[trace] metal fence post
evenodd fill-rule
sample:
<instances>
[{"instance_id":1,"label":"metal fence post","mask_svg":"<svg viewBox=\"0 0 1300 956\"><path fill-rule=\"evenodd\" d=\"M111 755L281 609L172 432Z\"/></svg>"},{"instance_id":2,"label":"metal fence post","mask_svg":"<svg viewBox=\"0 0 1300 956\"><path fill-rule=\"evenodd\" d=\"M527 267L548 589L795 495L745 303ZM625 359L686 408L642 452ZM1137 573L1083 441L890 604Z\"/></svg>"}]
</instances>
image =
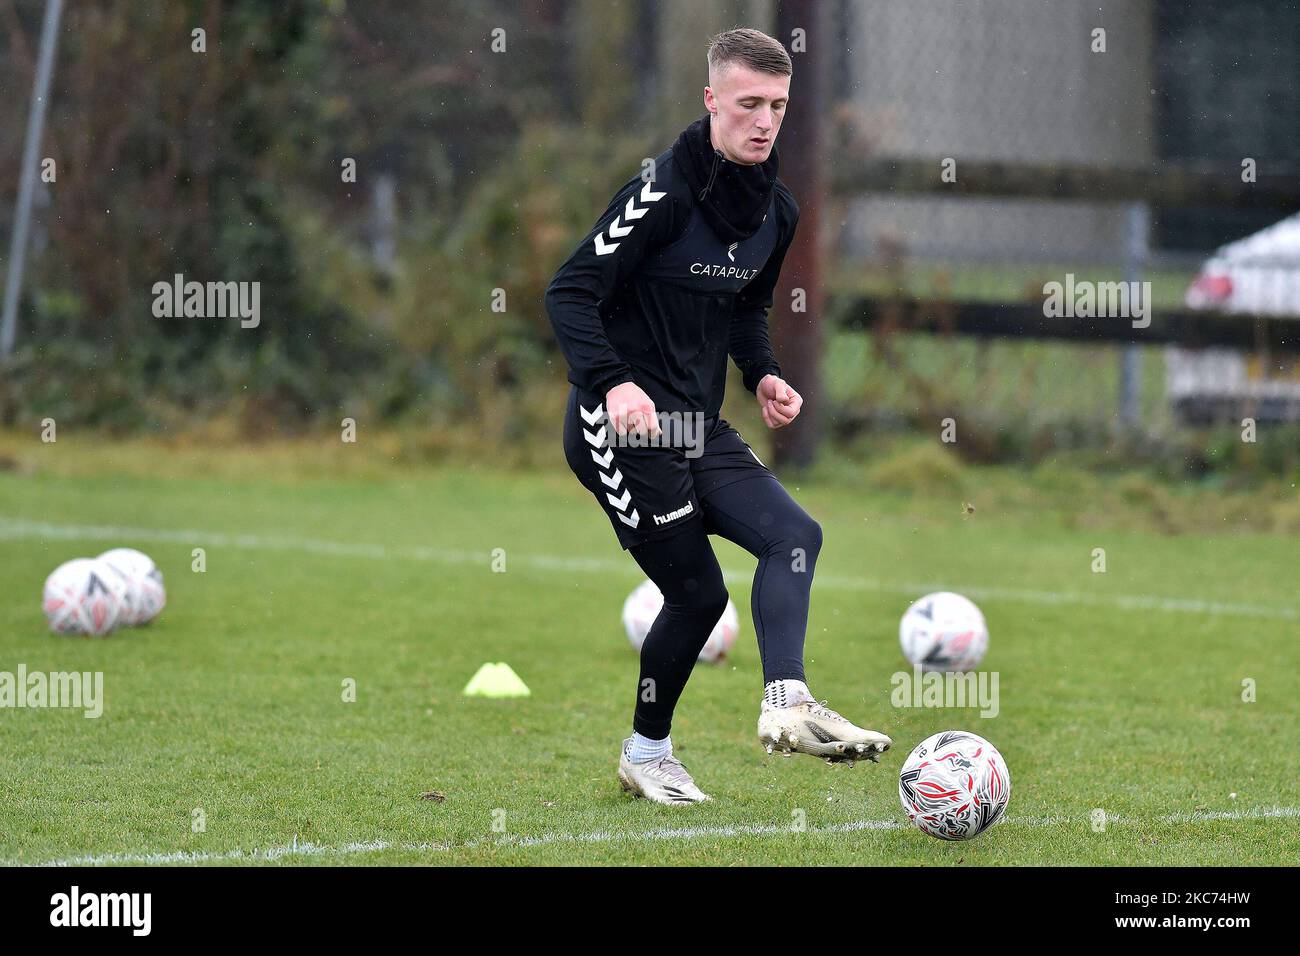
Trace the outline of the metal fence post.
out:
<instances>
[{"instance_id":1,"label":"metal fence post","mask_svg":"<svg viewBox=\"0 0 1300 956\"><path fill-rule=\"evenodd\" d=\"M1119 376L1119 415L1122 426L1129 430L1135 429L1141 424L1142 345L1127 345L1122 349ZM1149 211L1145 203L1138 202L1128 205L1126 214L1125 277L1129 283L1140 283L1148 257ZM1151 302L1144 303L1149 313ZM1135 300L1130 296L1130 307Z\"/></svg>"},{"instance_id":2,"label":"metal fence post","mask_svg":"<svg viewBox=\"0 0 1300 956\"><path fill-rule=\"evenodd\" d=\"M0 358L8 358L14 345L17 306L22 283L34 188L37 178L37 156L42 135L63 0L47 0L42 30L38 63L34 82L25 143L20 169L19 193L11 242L4 297L3 316L0 320Z\"/></svg>"}]
</instances>

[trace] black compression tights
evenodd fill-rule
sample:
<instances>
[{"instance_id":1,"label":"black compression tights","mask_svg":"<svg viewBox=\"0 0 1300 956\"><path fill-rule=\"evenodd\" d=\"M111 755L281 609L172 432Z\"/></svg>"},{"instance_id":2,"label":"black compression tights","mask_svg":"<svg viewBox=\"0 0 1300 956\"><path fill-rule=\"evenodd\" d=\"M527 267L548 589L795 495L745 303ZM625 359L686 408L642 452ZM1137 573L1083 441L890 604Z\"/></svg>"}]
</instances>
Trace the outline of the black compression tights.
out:
<instances>
[{"instance_id":1,"label":"black compression tights","mask_svg":"<svg viewBox=\"0 0 1300 956\"><path fill-rule=\"evenodd\" d=\"M630 548L633 557L664 595L665 604L650 629L643 646L633 729L647 738L662 739L669 735L673 713L700 651L726 605L729 595L707 534L714 533L734 542L758 558L751 596L751 609L766 682L781 679L804 679L803 654L811 583L822 540L821 526L796 503L773 476L757 476L732 483L707 495L700 503L704 521L694 520L680 533Z\"/></svg>"}]
</instances>

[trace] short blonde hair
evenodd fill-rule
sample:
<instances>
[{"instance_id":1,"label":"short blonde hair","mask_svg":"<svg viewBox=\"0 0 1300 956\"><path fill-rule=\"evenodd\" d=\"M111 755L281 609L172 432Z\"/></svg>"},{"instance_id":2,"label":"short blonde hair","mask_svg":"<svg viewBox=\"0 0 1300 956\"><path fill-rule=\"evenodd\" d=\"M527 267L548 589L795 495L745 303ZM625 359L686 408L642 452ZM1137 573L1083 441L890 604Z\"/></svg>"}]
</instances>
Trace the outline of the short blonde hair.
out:
<instances>
[{"instance_id":1,"label":"short blonde hair","mask_svg":"<svg viewBox=\"0 0 1300 956\"><path fill-rule=\"evenodd\" d=\"M711 39L708 47L707 58L710 71L715 71L728 64L739 63L757 71L777 75L792 76L792 61L784 46L776 39L758 30L747 28L739 28L719 33Z\"/></svg>"}]
</instances>

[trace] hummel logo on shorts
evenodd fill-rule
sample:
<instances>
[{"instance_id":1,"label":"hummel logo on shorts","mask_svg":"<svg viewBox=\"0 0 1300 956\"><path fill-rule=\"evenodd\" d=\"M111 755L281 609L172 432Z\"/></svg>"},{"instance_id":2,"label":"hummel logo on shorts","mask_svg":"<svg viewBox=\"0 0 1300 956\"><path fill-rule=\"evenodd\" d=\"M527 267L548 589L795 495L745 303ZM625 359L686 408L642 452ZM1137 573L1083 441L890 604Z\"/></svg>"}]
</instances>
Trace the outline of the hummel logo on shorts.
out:
<instances>
[{"instance_id":1,"label":"hummel logo on shorts","mask_svg":"<svg viewBox=\"0 0 1300 956\"><path fill-rule=\"evenodd\" d=\"M693 512L693 503L689 502L683 507L675 510L663 515L653 515L656 525L663 525Z\"/></svg>"}]
</instances>

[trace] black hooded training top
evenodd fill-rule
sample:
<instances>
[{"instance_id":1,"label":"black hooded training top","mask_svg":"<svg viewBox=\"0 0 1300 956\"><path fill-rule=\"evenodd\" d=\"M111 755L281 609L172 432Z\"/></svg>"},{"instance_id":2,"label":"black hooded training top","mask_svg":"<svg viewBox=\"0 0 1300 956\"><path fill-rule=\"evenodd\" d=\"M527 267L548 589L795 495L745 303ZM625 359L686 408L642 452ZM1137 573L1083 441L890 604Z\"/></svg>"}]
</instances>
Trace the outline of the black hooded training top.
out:
<instances>
[{"instance_id":1,"label":"black hooded training top","mask_svg":"<svg viewBox=\"0 0 1300 956\"><path fill-rule=\"evenodd\" d=\"M771 352L766 313L800 213L796 201L777 177L778 160L775 146L766 163L750 166L731 163L711 146L708 115L689 126L670 149L656 158L652 176L636 176L619 190L597 224L555 274L545 296L546 309L569 367L568 381L601 398L615 385L634 380L661 410L718 414L723 398L728 353L742 372L745 388L752 392L766 374L781 374Z\"/></svg>"}]
</instances>

